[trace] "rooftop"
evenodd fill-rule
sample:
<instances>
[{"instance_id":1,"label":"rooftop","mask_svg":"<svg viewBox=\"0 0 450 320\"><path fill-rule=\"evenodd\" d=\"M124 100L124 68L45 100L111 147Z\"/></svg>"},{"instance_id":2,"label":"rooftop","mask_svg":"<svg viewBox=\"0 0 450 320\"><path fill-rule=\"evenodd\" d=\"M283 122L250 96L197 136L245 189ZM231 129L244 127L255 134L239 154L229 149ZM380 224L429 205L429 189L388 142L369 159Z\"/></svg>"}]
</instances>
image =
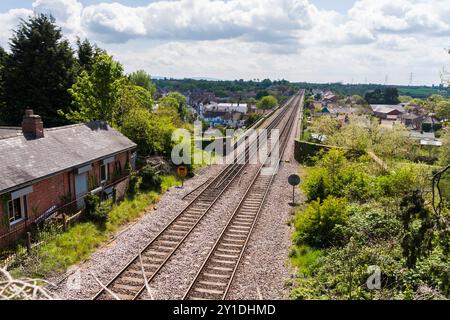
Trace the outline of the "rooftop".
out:
<instances>
[{"instance_id":1,"label":"rooftop","mask_svg":"<svg viewBox=\"0 0 450 320\"><path fill-rule=\"evenodd\" d=\"M20 127L4 127L0 126L0 139L13 136L16 135L21 134L22 130L22 128Z\"/></svg>"},{"instance_id":2,"label":"rooftop","mask_svg":"<svg viewBox=\"0 0 450 320\"><path fill-rule=\"evenodd\" d=\"M29 183L70 169L79 167L92 162L136 147L136 144L105 123L100 121L90 123L74 125L49 129L44 129L44 138L30 139L21 134L17 134L7 137L0 138L0 194Z\"/></svg>"},{"instance_id":3,"label":"rooftop","mask_svg":"<svg viewBox=\"0 0 450 320\"><path fill-rule=\"evenodd\" d=\"M372 104L371 107L374 112L383 113L387 113L397 110L403 113L406 111L402 105L382 105Z\"/></svg>"}]
</instances>

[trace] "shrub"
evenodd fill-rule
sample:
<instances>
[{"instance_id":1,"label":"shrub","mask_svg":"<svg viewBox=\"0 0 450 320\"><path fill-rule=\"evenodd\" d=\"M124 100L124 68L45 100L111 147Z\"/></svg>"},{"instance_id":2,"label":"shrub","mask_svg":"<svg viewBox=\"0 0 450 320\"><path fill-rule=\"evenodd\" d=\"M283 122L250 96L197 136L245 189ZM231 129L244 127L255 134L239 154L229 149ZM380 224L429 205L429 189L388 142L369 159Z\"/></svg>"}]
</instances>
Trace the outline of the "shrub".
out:
<instances>
[{"instance_id":1,"label":"shrub","mask_svg":"<svg viewBox=\"0 0 450 320\"><path fill-rule=\"evenodd\" d=\"M101 201L100 197L92 193L88 193L85 198L85 215L88 220L101 225L105 225L109 213L111 209L112 204L111 200Z\"/></svg>"},{"instance_id":2,"label":"shrub","mask_svg":"<svg viewBox=\"0 0 450 320\"><path fill-rule=\"evenodd\" d=\"M164 193L172 187L181 185L182 181L177 177L172 175L167 175L169 176L164 176L162 177L161 192Z\"/></svg>"},{"instance_id":3,"label":"shrub","mask_svg":"<svg viewBox=\"0 0 450 320\"><path fill-rule=\"evenodd\" d=\"M159 190L161 187L162 179L157 170L150 165L145 165L147 166L143 167L139 174L142 179L142 181L141 188L145 190Z\"/></svg>"},{"instance_id":4,"label":"shrub","mask_svg":"<svg viewBox=\"0 0 450 320\"><path fill-rule=\"evenodd\" d=\"M402 234L403 230L402 224L397 218L396 213L383 206L376 203L370 203L365 205L353 204L348 206L347 210L349 214L349 220L345 227L343 227L343 233L348 240L351 236L359 245L370 244L382 241L388 241L397 238Z\"/></svg>"},{"instance_id":5,"label":"shrub","mask_svg":"<svg viewBox=\"0 0 450 320\"><path fill-rule=\"evenodd\" d=\"M332 197L328 197L323 203L316 201L311 202L303 214L299 214L296 223L296 231L294 235L294 239L298 245L306 244L316 248L328 247L343 238L340 230L337 226L346 224L348 219L347 204L345 199Z\"/></svg>"},{"instance_id":6,"label":"shrub","mask_svg":"<svg viewBox=\"0 0 450 320\"><path fill-rule=\"evenodd\" d=\"M139 192L142 181L142 177L138 175L138 174L134 171L130 173L129 184L129 194L133 195L138 193Z\"/></svg>"},{"instance_id":7,"label":"shrub","mask_svg":"<svg viewBox=\"0 0 450 320\"><path fill-rule=\"evenodd\" d=\"M323 168L318 168L310 171L303 185L304 191L309 201L318 200L323 200L328 196L329 192L326 187L325 180L328 180L327 170Z\"/></svg>"},{"instance_id":8,"label":"shrub","mask_svg":"<svg viewBox=\"0 0 450 320\"><path fill-rule=\"evenodd\" d=\"M409 193L414 190L424 190L429 188L429 184L430 169L423 165L413 164L403 164L396 167L389 175L377 177L375 181L375 192L382 196L393 196L398 197Z\"/></svg>"}]
</instances>

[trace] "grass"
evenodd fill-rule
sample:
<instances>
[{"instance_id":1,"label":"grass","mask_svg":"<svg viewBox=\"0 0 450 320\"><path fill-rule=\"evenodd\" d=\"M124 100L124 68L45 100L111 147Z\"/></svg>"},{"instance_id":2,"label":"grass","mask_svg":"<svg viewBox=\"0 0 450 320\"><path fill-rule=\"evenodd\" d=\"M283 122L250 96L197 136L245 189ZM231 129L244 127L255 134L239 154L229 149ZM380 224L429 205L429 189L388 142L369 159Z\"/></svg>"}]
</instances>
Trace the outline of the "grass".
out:
<instances>
[{"instance_id":1,"label":"grass","mask_svg":"<svg viewBox=\"0 0 450 320\"><path fill-rule=\"evenodd\" d=\"M305 245L300 246L292 248L289 255L290 257L291 264L299 269L300 272L306 275L310 275L313 269L313 267L318 258L320 258L322 254L322 251L318 249L315 249Z\"/></svg>"},{"instance_id":2,"label":"grass","mask_svg":"<svg viewBox=\"0 0 450 320\"><path fill-rule=\"evenodd\" d=\"M139 217L143 214L145 210L149 205L157 202L159 198L159 193L152 191L141 193L133 197L128 198L119 204L114 206L110 212L106 224L106 231L110 233L114 233L118 228L124 224L134 220Z\"/></svg>"},{"instance_id":3,"label":"grass","mask_svg":"<svg viewBox=\"0 0 450 320\"><path fill-rule=\"evenodd\" d=\"M162 177L161 192L164 193L169 189L174 186L181 186L182 181L178 177L170 175L168 175Z\"/></svg>"},{"instance_id":4,"label":"grass","mask_svg":"<svg viewBox=\"0 0 450 320\"><path fill-rule=\"evenodd\" d=\"M103 228L91 222L80 222L69 228L67 232L60 234L55 234L47 241L40 246L34 249L32 255L26 256L18 262L18 267L11 271L14 276L45 277L60 272L64 272L71 266L86 260L94 251L108 240L122 226L142 216L150 205L156 203L159 199L161 194L166 192L169 188L181 184L180 180L173 176L163 176L163 181L161 189L161 193L154 191L141 192L134 196L127 198L120 203L113 206L108 216L106 224Z\"/></svg>"}]
</instances>

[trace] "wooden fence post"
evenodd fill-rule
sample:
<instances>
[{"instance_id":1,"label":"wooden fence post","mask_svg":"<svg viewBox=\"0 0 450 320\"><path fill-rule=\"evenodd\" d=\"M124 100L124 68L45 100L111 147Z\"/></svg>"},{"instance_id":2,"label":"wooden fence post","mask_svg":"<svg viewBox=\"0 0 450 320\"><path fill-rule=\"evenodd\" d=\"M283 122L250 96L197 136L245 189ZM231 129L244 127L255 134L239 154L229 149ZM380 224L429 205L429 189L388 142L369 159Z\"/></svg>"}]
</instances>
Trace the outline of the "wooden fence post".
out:
<instances>
[{"instance_id":1,"label":"wooden fence post","mask_svg":"<svg viewBox=\"0 0 450 320\"><path fill-rule=\"evenodd\" d=\"M27 249L27 253L30 254L31 254L31 233L29 232L27 232L26 243Z\"/></svg>"},{"instance_id":2,"label":"wooden fence post","mask_svg":"<svg viewBox=\"0 0 450 320\"><path fill-rule=\"evenodd\" d=\"M66 232L67 230L67 217L65 213L63 213L63 231Z\"/></svg>"}]
</instances>

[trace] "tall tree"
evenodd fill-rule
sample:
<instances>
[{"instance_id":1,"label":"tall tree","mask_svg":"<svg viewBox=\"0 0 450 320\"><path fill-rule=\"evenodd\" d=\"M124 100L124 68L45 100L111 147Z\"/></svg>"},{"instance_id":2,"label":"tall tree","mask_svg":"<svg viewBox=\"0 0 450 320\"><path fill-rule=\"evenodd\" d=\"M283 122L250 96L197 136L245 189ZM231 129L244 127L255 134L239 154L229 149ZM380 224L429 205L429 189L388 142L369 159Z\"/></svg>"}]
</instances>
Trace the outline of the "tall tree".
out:
<instances>
[{"instance_id":1,"label":"tall tree","mask_svg":"<svg viewBox=\"0 0 450 320\"><path fill-rule=\"evenodd\" d=\"M90 74L86 70L81 73L76 82L69 91L73 99L73 108L65 115L70 121L77 122L86 122L96 120L103 120L114 126L118 125L118 117L124 113L123 108L130 105L128 99L125 104L121 98L125 95L129 96L127 89L127 80L124 76L123 71L123 66L118 62L114 61L112 57L108 55L100 55L97 58Z\"/></svg>"},{"instance_id":2,"label":"tall tree","mask_svg":"<svg viewBox=\"0 0 450 320\"><path fill-rule=\"evenodd\" d=\"M257 108L262 109L271 109L275 108L278 104L278 103L277 99L273 96L266 96L262 98L261 99L257 104Z\"/></svg>"},{"instance_id":3,"label":"tall tree","mask_svg":"<svg viewBox=\"0 0 450 320\"><path fill-rule=\"evenodd\" d=\"M177 102L177 111L180 116L182 120L185 120L188 113L187 106L187 99L185 96L178 92L170 92L167 96L167 97L175 99Z\"/></svg>"},{"instance_id":4,"label":"tall tree","mask_svg":"<svg viewBox=\"0 0 450 320\"><path fill-rule=\"evenodd\" d=\"M33 108L37 114L41 115L46 126L57 126L67 123L66 119L58 114L58 110L68 111L72 100L67 90L73 85L75 78L75 61L74 54L67 40L63 39L61 29L56 25L53 17L41 14L22 21L18 29L14 33L10 43L11 54L5 65L5 94L6 106L3 110L2 117L7 124L14 125L20 125L24 111L28 107Z\"/></svg>"},{"instance_id":5,"label":"tall tree","mask_svg":"<svg viewBox=\"0 0 450 320\"><path fill-rule=\"evenodd\" d=\"M0 48L0 124L4 123L3 122L2 120L1 113L5 105L4 98L4 66L6 62L7 54L1 46Z\"/></svg>"},{"instance_id":6,"label":"tall tree","mask_svg":"<svg viewBox=\"0 0 450 320\"><path fill-rule=\"evenodd\" d=\"M136 86L142 87L143 88L150 92L152 96L153 96L156 91L156 89L154 85L151 80L151 76L145 71L143 70L139 70L134 72L129 75L130 82Z\"/></svg>"},{"instance_id":7,"label":"tall tree","mask_svg":"<svg viewBox=\"0 0 450 320\"><path fill-rule=\"evenodd\" d=\"M88 39L82 41L78 38L76 43L77 47L77 58L80 69L80 74L84 69L89 73L91 72L94 65L97 57L103 54L107 54L105 50L101 49L95 44L91 44Z\"/></svg>"}]
</instances>

